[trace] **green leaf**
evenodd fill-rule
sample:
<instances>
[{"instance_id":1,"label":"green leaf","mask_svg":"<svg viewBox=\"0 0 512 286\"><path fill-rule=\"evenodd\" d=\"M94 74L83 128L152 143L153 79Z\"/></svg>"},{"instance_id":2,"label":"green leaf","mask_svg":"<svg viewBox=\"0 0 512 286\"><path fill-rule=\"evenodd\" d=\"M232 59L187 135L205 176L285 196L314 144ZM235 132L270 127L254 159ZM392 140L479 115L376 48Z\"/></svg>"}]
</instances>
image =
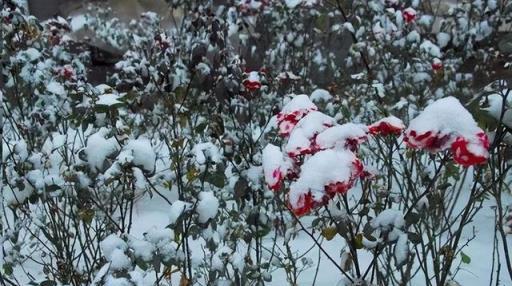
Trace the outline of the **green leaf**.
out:
<instances>
[{"instance_id":1,"label":"green leaf","mask_svg":"<svg viewBox=\"0 0 512 286\"><path fill-rule=\"evenodd\" d=\"M49 192L53 192L61 189L61 187L55 184L51 184L53 185L46 186L46 191Z\"/></svg>"},{"instance_id":2,"label":"green leaf","mask_svg":"<svg viewBox=\"0 0 512 286\"><path fill-rule=\"evenodd\" d=\"M200 175L198 174L200 174L198 170L193 167L189 169L186 174L187 181L192 181Z\"/></svg>"},{"instance_id":3,"label":"green leaf","mask_svg":"<svg viewBox=\"0 0 512 286\"><path fill-rule=\"evenodd\" d=\"M498 47L501 52L505 54L509 54L512 53L512 34L508 34L506 35L501 37L500 41L498 43Z\"/></svg>"},{"instance_id":4,"label":"green leaf","mask_svg":"<svg viewBox=\"0 0 512 286\"><path fill-rule=\"evenodd\" d=\"M247 180L243 178L239 178L239 180L235 183L234 190L234 194L235 198L239 200L246 196L246 194L250 192L249 185Z\"/></svg>"},{"instance_id":5,"label":"green leaf","mask_svg":"<svg viewBox=\"0 0 512 286\"><path fill-rule=\"evenodd\" d=\"M225 185L225 179L224 170L218 166L215 172L208 174L206 181L219 188L223 188Z\"/></svg>"},{"instance_id":6,"label":"green leaf","mask_svg":"<svg viewBox=\"0 0 512 286\"><path fill-rule=\"evenodd\" d=\"M269 233L270 233L271 228L265 225L261 226L261 224L258 228L258 230L256 234L257 237L264 237Z\"/></svg>"},{"instance_id":7,"label":"green leaf","mask_svg":"<svg viewBox=\"0 0 512 286\"><path fill-rule=\"evenodd\" d=\"M312 221L311 225L314 229L315 227L316 229L317 225L318 227L321 221L321 218L316 218Z\"/></svg>"},{"instance_id":8,"label":"green leaf","mask_svg":"<svg viewBox=\"0 0 512 286\"><path fill-rule=\"evenodd\" d=\"M46 280L42 282L38 285L43 286L55 286L58 284L55 281L51 280Z\"/></svg>"},{"instance_id":9,"label":"green leaf","mask_svg":"<svg viewBox=\"0 0 512 286\"><path fill-rule=\"evenodd\" d=\"M363 235L364 234L361 233L357 234L354 238L354 245L356 249L362 249L364 247L363 242Z\"/></svg>"},{"instance_id":10,"label":"green leaf","mask_svg":"<svg viewBox=\"0 0 512 286\"><path fill-rule=\"evenodd\" d=\"M461 252L461 259L462 263L469 264L470 264L471 260L471 258L463 252Z\"/></svg>"},{"instance_id":11,"label":"green leaf","mask_svg":"<svg viewBox=\"0 0 512 286\"><path fill-rule=\"evenodd\" d=\"M9 263L5 263L3 266L4 273L7 277L8 276L12 275L13 271L13 268L11 264Z\"/></svg>"},{"instance_id":12,"label":"green leaf","mask_svg":"<svg viewBox=\"0 0 512 286\"><path fill-rule=\"evenodd\" d=\"M140 258L136 258L135 260L135 264L144 271L146 271L149 267L147 262Z\"/></svg>"},{"instance_id":13,"label":"green leaf","mask_svg":"<svg viewBox=\"0 0 512 286\"><path fill-rule=\"evenodd\" d=\"M405 216L405 220L407 225L411 225L415 224L419 221L420 217L419 213L411 212Z\"/></svg>"},{"instance_id":14,"label":"green leaf","mask_svg":"<svg viewBox=\"0 0 512 286\"><path fill-rule=\"evenodd\" d=\"M416 233L410 232L408 232L408 237L409 241L410 241L414 244L418 244L422 242L422 239L420 235Z\"/></svg>"},{"instance_id":15,"label":"green leaf","mask_svg":"<svg viewBox=\"0 0 512 286\"><path fill-rule=\"evenodd\" d=\"M94 217L95 213L96 212L92 209L83 209L79 211L79 217L88 225L90 225Z\"/></svg>"},{"instance_id":16,"label":"green leaf","mask_svg":"<svg viewBox=\"0 0 512 286\"><path fill-rule=\"evenodd\" d=\"M155 255L153 257L152 264L154 269L156 273L159 273L160 271L161 264L161 260L159 256Z\"/></svg>"},{"instance_id":17,"label":"green leaf","mask_svg":"<svg viewBox=\"0 0 512 286\"><path fill-rule=\"evenodd\" d=\"M323 229L322 229L321 233L323 237L324 237L329 241L333 239L336 236L337 232L337 228L335 227L327 227Z\"/></svg>"}]
</instances>

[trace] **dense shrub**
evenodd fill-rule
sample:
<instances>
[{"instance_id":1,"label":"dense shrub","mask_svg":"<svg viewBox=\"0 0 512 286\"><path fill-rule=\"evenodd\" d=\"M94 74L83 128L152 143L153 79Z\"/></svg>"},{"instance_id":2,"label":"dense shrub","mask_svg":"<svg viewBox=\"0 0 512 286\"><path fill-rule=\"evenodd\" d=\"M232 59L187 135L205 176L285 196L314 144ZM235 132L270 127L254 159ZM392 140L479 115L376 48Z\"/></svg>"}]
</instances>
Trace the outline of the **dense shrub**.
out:
<instances>
[{"instance_id":1,"label":"dense shrub","mask_svg":"<svg viewBox=\"0 0 512 286\"><path fill-rule=\"evenodd\" d=\"M310 285L414 285L458 285L461 270L480 262L467 249L473 242L487 243L488 265L476 272L480 282L506 284L512 280L512 268L509 250L511 222L509 176L512 119L510 115L510 80L496 72L497 68L511 68L508 30L512 12L509 2L483 1L450 5L441 2L372 0L351 2L311 0L258 1L252 0L214 4L210 1L168 1L174 26L163 27L155 13L148 12L126 24L115 18L108 9L92 7L84 18L97 39L124 53L103 84L90 83L93 55L74 41L69 19L55 18L42 22L26 13L21 1L3 1L1 10L2 106L2 187L0 221L0 285ZM493 236L488 240L479 229L492 230Z\"/></svg>"}]
</instances>

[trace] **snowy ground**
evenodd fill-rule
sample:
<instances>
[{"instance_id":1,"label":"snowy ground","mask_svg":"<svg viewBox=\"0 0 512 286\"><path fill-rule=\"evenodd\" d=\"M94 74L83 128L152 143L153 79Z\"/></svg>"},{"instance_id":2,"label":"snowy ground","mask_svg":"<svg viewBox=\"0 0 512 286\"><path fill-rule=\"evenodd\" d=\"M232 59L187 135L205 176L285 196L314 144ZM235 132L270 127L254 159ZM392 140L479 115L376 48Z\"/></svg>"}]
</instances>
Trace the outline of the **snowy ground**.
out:
<instances>
[{"instance_id":1,"label":"snowy ground","mask_svg":"<svg viewBox=\"0 0 512 286\"><path fill-rule=\"evenodd\" d=\"M491 274L494 227L494 219L493 200L489 199L484 203L483 207L476 216L472 225L466 228L466 232L461 241L472 236L471 229L475 227L477 234L476 238L463 251L472 258L470 264L462 264L461 268L455 279L461 285L487 285ZM292 250L302 253L309 250L305 257L310 257L314 264L300 275L300 285L312 285L316 275L316 285L340 285L342 276L333 264L321 253L312 240L307 234L300 232L298 236L291 241ZM136 202L134 210L134 222L131 235L141 238L143 233L154 227L161 229L169 224L170 217L169 204L159 196L150 197L146 195ZM337 235L332 241L323 240L322 247L335 259L340 260L340 252L343 248L345 242ZM286 274L280 269L272 273L272 282L268 285L287 285ZM192 247L193 262L199 263L203 257L203 249L199 243L193 242ZM368 251L360 249L359 254L360 264L364 270L370 262L372 257ZM42 274L37 264L28 261L25 265L27 270L37 277ZM501 283L496 285L511 285L507 270L502 266L500 277ZM422 275L417 275L413 285L426 285ZM504 194L503 203L512 205L512 196ZM304 225L309 225L314 217L302 217ZM269 249L272 245L272 233L266 239ZM153 276L145 278L147 285L152 285ZM21 269L15 269L19 277L26 277ZM177 199L173 194L168 192L168 199L172 201ZM461 207L469 197L465 196L460 199ZM321 261L317 275L316 273L316 261ZM508 236L507 244L512 245L512 237ZM357 196L357 190L352 190L352 194ZM177 284L180 277L176 277ZM460 258L454 264L458 264Z\"/></svg>"},{"instance_id":2,"label":"snowy ground","mask_svg":"<svg viewBox=\"0 0 512 286\"><path fill-rule=\"evenodd\" d=\"M461 241L472 236L469 232L474 225L477 232L477 238L469 243L464 252L471 257L471 263L462 265L456 280L462 285L487 285L491 274L493 238L494 232L494 205L491 199L486 202L481 210L476 216L472 226L467 227L466 232ZM159 197L148 198L146 197L139 201L135 209L134 235L139 236L152 227L162 228L168 225L169 219L169 208L167 203ZM316 263L320 254L320 266L315 285L337 285L342 278L341 272L322 254L308 235L301 232L291 243L294 250L301 253L313 247L306 256L311 258ZM337 258L344 244L343 239L338 236L330 241L323 241L322 246L331 256ZM303 272L300 278L300 285L312 285L315 275L316 267L314 266ZM281 269L272 274L272 285L287 285L286 274ZM360 249L359 256L362 265L368 265L372 257L369 252ZM502 269L500 277L502 281L499 285L510 285L510 279L506 270ZM414 281L414 285L426 285L422 275L418 275ZM508 204L512 203L512 196L506 195L503 201ZM303 222L307 225L312 221L313 217L304 217ZM196 245L196 253L202 256L202 249ZM266 241L271 246L272 242L270 234ZM512 237L508 236L508 243L512 246ZM467 201L467 196L459 200L463 202Z\"/></svg>"}]
</instances>

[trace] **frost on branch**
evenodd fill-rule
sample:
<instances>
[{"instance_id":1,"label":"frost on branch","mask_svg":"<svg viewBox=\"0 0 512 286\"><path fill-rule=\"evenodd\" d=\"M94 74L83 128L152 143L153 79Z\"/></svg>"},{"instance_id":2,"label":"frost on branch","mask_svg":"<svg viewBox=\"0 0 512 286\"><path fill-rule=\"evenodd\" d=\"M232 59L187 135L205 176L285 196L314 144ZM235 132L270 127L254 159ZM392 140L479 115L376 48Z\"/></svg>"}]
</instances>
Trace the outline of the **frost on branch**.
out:
<instances>
[{"instance_id":1,"label":"frost on branch","mask_svg":"<svg viewBox=\"0 0 512 286\"><path fill-rule=\"evenodd\" d=\"M489 141L484 131L480 129L470 113L469 113L455 97L448 97L436 101L426 107L422 113L410 122L409 126L405 133L404 139L409 147L413 148L424 149L433 153L451 148L455 162L464 166L467 166L486 163L488 156Z\"/></svg>"}]
</instances>

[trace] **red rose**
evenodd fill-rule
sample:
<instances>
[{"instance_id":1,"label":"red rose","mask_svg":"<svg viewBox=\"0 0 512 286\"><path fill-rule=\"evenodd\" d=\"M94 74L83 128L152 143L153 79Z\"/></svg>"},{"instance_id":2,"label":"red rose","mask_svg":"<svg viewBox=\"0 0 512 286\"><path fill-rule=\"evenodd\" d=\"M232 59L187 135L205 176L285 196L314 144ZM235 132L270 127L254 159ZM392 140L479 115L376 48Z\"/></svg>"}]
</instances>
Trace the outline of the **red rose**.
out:
<instances>
[{"instance_id":1,"label":"red rose","mask_svg":"<svg viewBox=\"0 0 512 286\"><path fill-rule=\"evenodd\" d=\"M416 11L412 8L411 7L404 9L404 10L402 14L404 19L406 23L410 23L414 21L416 17Z\"/></svg>"}]
</instances>

